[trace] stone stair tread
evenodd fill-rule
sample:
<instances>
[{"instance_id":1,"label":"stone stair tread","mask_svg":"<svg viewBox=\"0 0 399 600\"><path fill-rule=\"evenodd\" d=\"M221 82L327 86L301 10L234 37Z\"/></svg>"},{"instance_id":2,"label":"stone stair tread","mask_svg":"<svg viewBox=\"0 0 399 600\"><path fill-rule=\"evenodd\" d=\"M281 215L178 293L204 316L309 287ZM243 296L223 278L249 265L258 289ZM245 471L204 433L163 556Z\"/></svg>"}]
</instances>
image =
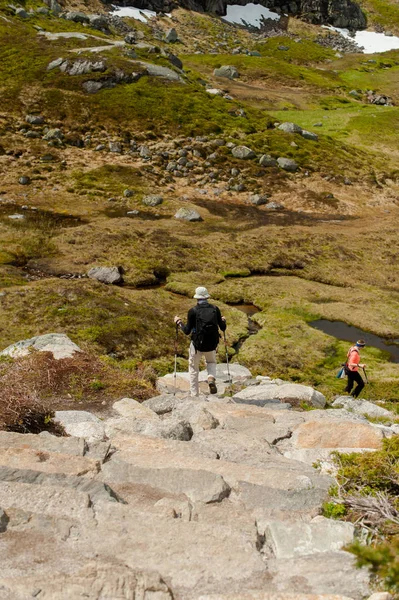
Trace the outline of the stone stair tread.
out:
<instances>
[{"instance_id":1,"label":"stone stair tread","mask_svg":"<svg viewBox=\"0 0 399 600\"><path fill-rule=\"evenodd\" d=\"M13 483L31 487L33 493L37 492L38 494L43 490L52 491L57 490L61 493L66 490L89 496L91 502L95 502L101 499L113 502L117 502L117 497L110 487L98 480L61 473L48 473L30 469L18 469L4 466L0 466L0 484L11 484Z\"/></svg>"},{"instance_id":2,"label":"stone stair tread","mask_svg":"<svg viewBox=\"0 0 399 600\"><path fill-rule=\"evenodd\" d=\"M58 452L64 454L69 454L75 456L83 456L85 453L85 441L83 438L69 437L61 437L52 435L47 432L39 434L23 434L12 432L0 431L0 448L31 448L39 451Z\"/></svg>"},{"instance_id":3,"label":"stone stair tread","mask_svg":"<svg viewBox=\"0 0 399 600\"><path fill-rule=\"evenodd\" d=\"M36 471L51 473L60 473L79 476L86 475L94 475L100 471L100 462L83 456L68 455L58 452L51 452L44 450L38 450L31 448L8 448L1 451L0 456L0 466L22 469L32 469Z\"/></svg>"}]
</instances>

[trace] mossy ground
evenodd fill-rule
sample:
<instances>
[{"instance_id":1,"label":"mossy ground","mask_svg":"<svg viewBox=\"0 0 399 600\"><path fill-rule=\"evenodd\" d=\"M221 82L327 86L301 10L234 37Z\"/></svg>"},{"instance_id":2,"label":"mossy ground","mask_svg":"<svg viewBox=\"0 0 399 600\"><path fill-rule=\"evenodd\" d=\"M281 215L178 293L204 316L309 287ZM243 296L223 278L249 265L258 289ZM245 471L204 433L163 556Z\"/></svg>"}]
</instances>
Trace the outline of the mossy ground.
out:
<instances>
[{"instance_id":1,"label":"mossy ground","mask_svg":"<svg viewBox=\"0 0 399 600\"><path fill-rule=\"evenodd\" d=\"M2 52L0 97L2 104L0 143L10 154L1 156L2 192L8 200L83 218L75 227L53 227L50 222L28 226L0 219L0 285L7 294L1 297L0 346L53 330L64 331L86 350L99 354L117 371L150 367L162 375L173 367L174 313L183 316L191 305L194 287L206 284L228 319L228 341L231 355L259 374L278 376L315 385L329 397L341 391L342 383L334 378L348 345L309 327L312 318L341 320L385 337L398 338L399 277L397 245L397 108L371 107L348 96L352 88L373 89L398 97L398 52L386 53L370 64L362 54L336 60L332 52L314 44L318 29L292 20L291 30L304 37L300 43L284 37L255 42L248 33L204 15L191 15L179 10L177 27L183 42L167 48L182 57L186 73L185 85L147 77L91 95L82 93L83 78L46 70L48 63L59 57L73 57L71 50L103 43L97 39L48 41L32 26L39 25L50 31L78 31L104 37L100 33L57 18L0 21ZM249 183L248 193L238 194L231 192L199 194L197 185L181 180L166 187L148 166L125 154L98 153L91 148L50 148L56 159L50 166L41 165L39 157L50 150L44 140L28 140L16 130L27 112L42 112L49 123L79 137L91 133L124 140L125 150L133 137L139 141L211 134L252 147L256 152L295 158L302 169L296 176L260 167L257 161L239 162L226 148L218 149L218 168L238 168ZM365 352L371 383L363 394L372 399L399 400L398 369L382 352L369 348ZM122 265L127 288L108 287L88 280L66 281L58 277L86 273L93 265ZM109 208L143 210L142 197L146 193L162 193L165 203L148 211L154 220L109 217ZM206 32L208 41L225 40L227 54L196 55L190 27ZM229 304L253 303L261 310L254 318L262 329L243 343L237 358L232 347L247 334L247 316ZM274 120L293 121L320 134L317 143L273 129ZM287 209L274 213L266 209L247 206L249 191L267 193ZM126 57L122 49L97 55L107 61L108 68L136 69L137 64ZM201 223L178 223L173 216L182 205L196 208L205 220ZM241 75L238 83L214 78L212 69L222 64L236 65ZM233 101L207 95L201 79L232 93ZM260 50L261 57L228 54L238 41L245 47ZM34 282L27 281L23 266L43 272L48 278ZM179 338L179 368L186 368L187 339ZM22 172L32 177L32 186L22 189L17 182ZM166 288L138 289L167 279ZM163 57L148 54L144 59L166 65ZM126 187L135 191L133 198L122 197ZM153 43L150 26L140 26ZM352 178L354 186L344 186L344 177ZM246 117L234 116L236 109L244 109ZM283 43L289 51L277 49ZM19 158L21 147L27 152Z\"/></svg>"}]
</instances>

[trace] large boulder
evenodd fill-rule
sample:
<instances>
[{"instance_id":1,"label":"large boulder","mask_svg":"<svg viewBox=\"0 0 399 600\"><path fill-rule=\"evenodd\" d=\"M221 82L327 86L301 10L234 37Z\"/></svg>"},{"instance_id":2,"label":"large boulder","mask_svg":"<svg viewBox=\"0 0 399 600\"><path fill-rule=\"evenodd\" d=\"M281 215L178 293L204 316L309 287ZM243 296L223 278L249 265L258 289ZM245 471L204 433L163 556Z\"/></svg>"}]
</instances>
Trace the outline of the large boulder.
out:
<instances>
[{"instance_id":1,"label":"large boulder","mask_svg":"<svg viewBox=\"0 0 399 600\"><path fill-rule=\"evenodd\" d=\"M33 350L52 353L55 359L71 358L76 352L81 352L80 348L75 343L70 340L66 334L60 333L51 333L38 336L23 340L11 345L1 352L0 351L0 356L9 356L13 358L16 358L28 355Z\"/></svg>"},{"instance_id":2,"label":"large boulder","mask_svg":"<svg viewBox=\"0 0 399 600\"><path fill-rule=\"evenodd\" d=\"M123 283L123 277L120 271L120 267L94 267L89 270L87 274L89 278L94 279L106 284L110 284L117 285Z\"/></svg>"},{"instance_id":3,"label":"large boulder","mask_svg":"<svg viewBox=\"0 0 399 600\"><path fill-rule=\"evenodd\" d=\"M233 400L266 400L264 401L277 400L289 403L293 405L298 405L302 402L306 403L313 407L322 408L326 405L326 399L324 395L310 387L299 384L285 383L281 385L271 382L266 382L257 386L250 386L242 390L233 396Z\"/></svg>"}]
</instances>

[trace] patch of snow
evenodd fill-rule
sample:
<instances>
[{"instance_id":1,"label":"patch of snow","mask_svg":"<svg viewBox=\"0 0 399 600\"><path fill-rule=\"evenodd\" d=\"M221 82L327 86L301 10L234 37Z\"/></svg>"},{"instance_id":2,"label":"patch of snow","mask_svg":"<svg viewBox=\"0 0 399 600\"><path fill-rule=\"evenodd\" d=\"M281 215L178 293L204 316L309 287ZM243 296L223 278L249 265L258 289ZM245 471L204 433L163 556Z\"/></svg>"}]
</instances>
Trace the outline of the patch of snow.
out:
<instances>
[{"instance_id":1,"label":"patch of snow","mask_svg":"<svg viewBox=\"0 0 399 600\"><path fill-rule=\"evenodd\" d=\"M345 37L354 41L361 47L362 47L365 54L371 54L384 52L395 49L399 49L399 37L393 36L388 36L383 33L380 33L362 30L363 31L357 31L354 36L346 29L335 28L329 25L328 29L336 31Z\"/></svg>"},{"instance_id":2,"label":"patch of snow","mask_svg":"<svg viewBox=\"0 0 399 600\"><path fill-rule=\"evenodd\" d=\"M248 24L259 28L261 24L262 18L276 20L277 22L280 18L280 15L260 5L249 3L244 6L238 5L228 5L226 9L227 13L223 19L231 23L243 25L244 24Z\"/></svg>"},{"instance_id":3,"label":"patch of snow","mask_svg":"<svg viewBox=\"0 0 399 600\"><path fill-rule=\"evenodd\" d=\"M157 13L153 11L145 9L140 9L133 7L119 7L113 6L113 10L111 14L115 16L122 17L129 17L140 21L146 23L151 17L156 17ZM171 17L171 14L167 13L166 16Z\"/></svg>"}]
</instances>

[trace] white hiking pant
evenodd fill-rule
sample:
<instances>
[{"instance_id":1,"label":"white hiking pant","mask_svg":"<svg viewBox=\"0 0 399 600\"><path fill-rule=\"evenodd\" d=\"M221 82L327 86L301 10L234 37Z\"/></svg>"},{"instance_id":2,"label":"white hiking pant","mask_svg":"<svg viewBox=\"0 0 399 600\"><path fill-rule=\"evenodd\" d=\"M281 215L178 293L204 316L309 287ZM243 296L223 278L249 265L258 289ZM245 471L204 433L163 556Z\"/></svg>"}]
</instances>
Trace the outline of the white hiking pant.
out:
<instances>
[{"instance_id":1,"label":"white hiking pant","mask_svg":"<svg viewBox=\"0 0 399 600\"><path fill-rule=\"evenodd\" d=\"M196 351L196 350L192 341L189 350L189 366L190 388L190 396L199 396L199 369L201 358L204 357L206 362L206 366L208 375L208 379L212 378L216 379L216 350L207 352Z\"/></svg>"}]
</instances>

